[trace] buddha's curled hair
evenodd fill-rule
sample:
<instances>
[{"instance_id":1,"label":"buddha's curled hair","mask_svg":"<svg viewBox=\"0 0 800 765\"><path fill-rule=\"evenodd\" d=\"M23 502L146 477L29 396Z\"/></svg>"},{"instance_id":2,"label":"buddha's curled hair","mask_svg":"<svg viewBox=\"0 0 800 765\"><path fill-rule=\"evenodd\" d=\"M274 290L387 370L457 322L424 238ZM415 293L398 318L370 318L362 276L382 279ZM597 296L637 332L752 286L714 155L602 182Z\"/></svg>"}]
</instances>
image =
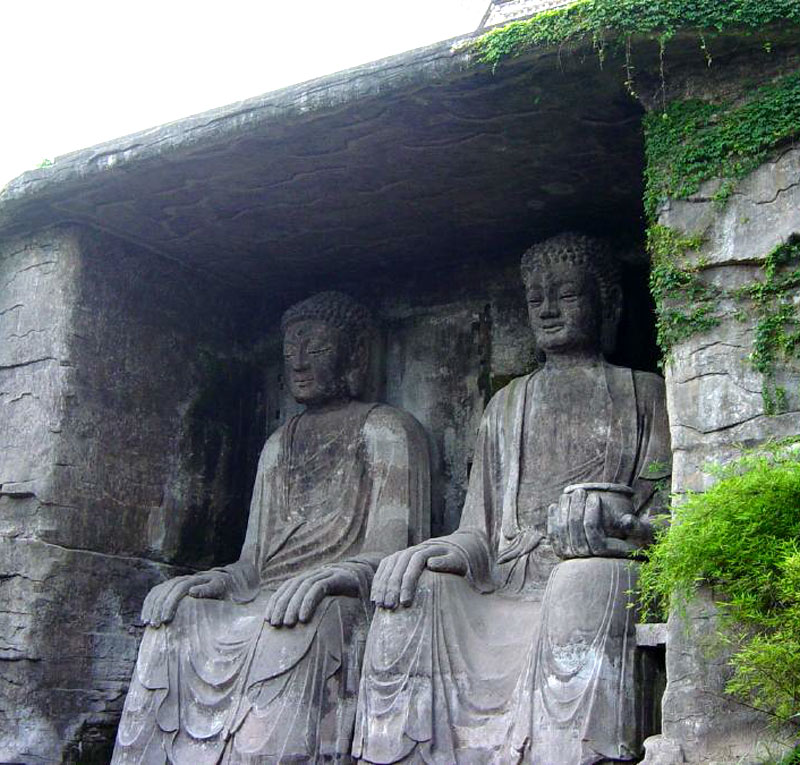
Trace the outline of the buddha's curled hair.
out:
<instances>
[{"instance_id":1,"label":"buddha's curled hair","mask_svg":"<svg viewBox=\"0 0 800 765\"><path fill-rule=\"evenodd\" d=\"M522 256L521 269L523 280L527 283L531 274L552 264L566 263L587 268L598 281L604 302L610 289L618 286L620 282L620 269L618 261L613 257L607 243L600 239L573 232L566 232L532 245Z\"/></svg>"},{"instance_id":2,"label":"buddha's curled hair","mask_svg":"<svg viewBox=\"0 0 800 765\"><path fill-rule=\"evenodd\" d=\"M292 323L305 320L318 320L337 328L350 337L372 331L373 327L373 320L370 311L364 306L345 294L337 291L325 291L316 294L291 306L283 315L281 325L282 333Z\"/></svg>"}]
</instances>

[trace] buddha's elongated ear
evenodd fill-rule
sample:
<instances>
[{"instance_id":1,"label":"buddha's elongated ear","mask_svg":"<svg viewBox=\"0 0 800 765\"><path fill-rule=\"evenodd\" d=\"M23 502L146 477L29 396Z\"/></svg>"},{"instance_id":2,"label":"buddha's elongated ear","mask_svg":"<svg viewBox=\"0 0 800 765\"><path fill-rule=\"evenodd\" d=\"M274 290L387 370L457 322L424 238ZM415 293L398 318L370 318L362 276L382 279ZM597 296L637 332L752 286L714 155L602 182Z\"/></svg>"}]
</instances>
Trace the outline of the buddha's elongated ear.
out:
<instances>
[{"instance_id":1,"label":"buddha's elongated ear","mask_svg":"<svg viewBox=\"0 0 800 765\"><path fill-rule=\"evenodd\" d=\"M618 284L610 284L606 289L602 299L603 322L601 339L603 352L607 354L612 352L616 345L617 335L623 304L623 295L621 286Z\"/></svg>"},{"instance_id":2,"label":"buddha's elongated ear","mask_svg":"<svg viewBox=\"0 0 800 765\"><path fill-rule=\"evenodd\" d=\"M369 366L370 341L369 332L360 332L351 342L350 355L346 377L349 395L353 398L358 398L362 395Z\"/></svg>"}]
</instances>

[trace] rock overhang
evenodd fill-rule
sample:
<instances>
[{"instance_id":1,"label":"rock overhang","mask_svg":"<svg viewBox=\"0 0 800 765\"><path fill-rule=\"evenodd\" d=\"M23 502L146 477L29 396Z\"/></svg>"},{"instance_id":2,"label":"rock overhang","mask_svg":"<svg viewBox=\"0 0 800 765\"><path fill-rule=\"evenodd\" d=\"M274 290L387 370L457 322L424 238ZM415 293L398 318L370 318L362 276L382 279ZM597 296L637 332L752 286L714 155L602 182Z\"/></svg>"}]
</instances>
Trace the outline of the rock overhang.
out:
<instances>
[{"instance_id":1,"label":"rock overhang","mask_svg":"<svg viewBox=\"0 0 800 765\"><path fill-rule=\"evenodd\" d=\"M23 174L0 192L0 236L19 234L64 222L100 229L153 250L245 291L292 293L300 283L326 283L357 274L436 268L448 263L518 254L528 243L568 226L624 236L641 229L642 165L641 106L625 88L624 60L611 55L601 66L590 44L536 51L492 69L477 63L468 49L469 38L459 38L323 77L60 157L53 166Z\"/></svg>"}]
</instances>

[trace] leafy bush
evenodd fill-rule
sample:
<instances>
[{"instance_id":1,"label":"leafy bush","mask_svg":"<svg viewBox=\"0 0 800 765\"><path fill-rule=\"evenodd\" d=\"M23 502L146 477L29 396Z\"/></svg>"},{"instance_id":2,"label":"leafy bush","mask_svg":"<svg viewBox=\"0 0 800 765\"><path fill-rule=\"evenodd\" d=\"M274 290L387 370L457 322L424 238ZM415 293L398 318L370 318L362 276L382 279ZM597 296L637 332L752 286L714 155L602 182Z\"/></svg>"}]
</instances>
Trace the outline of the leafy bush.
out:
<instances>
[{"instance_id":1,"label":"leafy bush","mask_svg":"<svg viewBox=\"0 0 800 765\"><path fill-rule=\"evenodd\" d=\"M716 471L719 481L706 492L691 494L675 509L672 525L660 533L641 570L642 605L651 614L661 606L680 611L701 585L713 586L722 616L719 637L734 646L731 661L734 673L725 691L745 702L800 728L800 452L796 438L793 443L775 445L762 452L750 454Z\"/></svg>"}]
</instances>

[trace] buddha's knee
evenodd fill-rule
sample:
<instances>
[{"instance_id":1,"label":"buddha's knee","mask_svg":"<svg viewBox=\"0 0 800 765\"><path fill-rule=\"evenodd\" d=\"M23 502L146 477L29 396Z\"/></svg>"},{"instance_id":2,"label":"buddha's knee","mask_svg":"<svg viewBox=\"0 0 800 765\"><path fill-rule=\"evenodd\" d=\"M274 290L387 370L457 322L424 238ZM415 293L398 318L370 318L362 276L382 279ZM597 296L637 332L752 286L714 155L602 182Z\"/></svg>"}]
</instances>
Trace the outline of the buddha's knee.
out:
<instances>
[{"instance_id":1,"label":"buddha's knee","mask_svg":"<svg viewBox=\"0 0 800 765\"><path fill-rule=\"evenodd\" d=\"M631 562L617 559L587 558L564 561L553 570L548 589L548 597L545 605L550 639L556 642L572 642L580 636L587 638L593 635L604 625L609 635L621 634L634 628L629 606L630 594L635 584L635 571L631 571Z\"/></svg>"}]
</instances>

